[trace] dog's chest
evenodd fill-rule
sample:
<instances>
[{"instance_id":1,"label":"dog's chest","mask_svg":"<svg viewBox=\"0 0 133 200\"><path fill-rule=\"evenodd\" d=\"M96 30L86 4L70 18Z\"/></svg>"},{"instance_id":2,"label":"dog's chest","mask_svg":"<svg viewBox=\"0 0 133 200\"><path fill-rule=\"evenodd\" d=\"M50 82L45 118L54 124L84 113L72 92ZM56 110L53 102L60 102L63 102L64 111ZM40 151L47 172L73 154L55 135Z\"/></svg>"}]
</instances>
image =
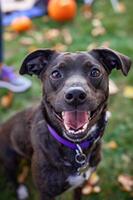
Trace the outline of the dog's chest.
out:
<instances>
[{"instance_id":1,"label":"dog's chest","mask_svg":"<svg viewBox=\"0 0 133 200\"><path fill-rule=\"evenodd\" d=\"M79 174L81 175L76 175L78 174L68 176L67 181L69 183L70 187L70 189L73 189L78 187L82 185L85 181L89 179L94 169L91 167L90 167L86 172Z\"/></svg>"}]
</instances>

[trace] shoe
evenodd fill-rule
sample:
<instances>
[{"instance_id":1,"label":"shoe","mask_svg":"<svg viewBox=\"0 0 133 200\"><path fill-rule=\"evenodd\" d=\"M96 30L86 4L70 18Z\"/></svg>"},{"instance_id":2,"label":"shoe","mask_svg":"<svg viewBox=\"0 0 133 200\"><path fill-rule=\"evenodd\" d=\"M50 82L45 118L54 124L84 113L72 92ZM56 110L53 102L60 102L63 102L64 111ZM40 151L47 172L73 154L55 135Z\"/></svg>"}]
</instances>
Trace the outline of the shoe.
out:
<instances>
[{"instance_id":1,"label":"shoe","mask_svg":"<svg viewBox=\"0 0 133 200\"><path fill-rule=\"evenodd\" d=\"M14 68L10 67L3 65L0 74L0 88L5 88L11 91L16 93L20 93L25 91L29 89L31 87L32 83L29 79L26 78L19 75L15 74L13 69Z\"/></svg>"}]
</instances>

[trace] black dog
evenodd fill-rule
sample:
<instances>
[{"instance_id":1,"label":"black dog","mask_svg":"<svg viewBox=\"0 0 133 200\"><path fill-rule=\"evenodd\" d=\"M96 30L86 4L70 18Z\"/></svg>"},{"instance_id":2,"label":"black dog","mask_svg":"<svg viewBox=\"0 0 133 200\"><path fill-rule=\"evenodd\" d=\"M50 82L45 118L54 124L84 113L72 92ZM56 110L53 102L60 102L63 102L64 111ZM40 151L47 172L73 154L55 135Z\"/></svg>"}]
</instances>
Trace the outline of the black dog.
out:
<instances>
[{"instance_id":1,"label":"black dog","mask_svg":"<svg viewBox=\"0 0 133 200\"><path fill-rule=\"evenodd\" d=\"M42 100L39 106L35 108L33 107L17 114L0 127L0 145L1 153L0 157L5 166L15 183L17 187L15 174L19 158L24 157L31 160L32 173L35 184L39 191L41 200L52 200L63 192L70 188L77 188L81 187L95 169L99 162L101 157L101 138L103 134L106 122L106 112L108 95L109 91L108 86L108 76L113 69L121 70L124 75L127 75L131 65L129 58L121 54L110 49L99 48L89 52L65 53L60 53L53 50L44 49L35 51L25 58L20 70L20 74L36 75L41 79L43 90ZM75 200L80 200L80 189L76 189L75 196Z\"/></svg>"}]
</instances>

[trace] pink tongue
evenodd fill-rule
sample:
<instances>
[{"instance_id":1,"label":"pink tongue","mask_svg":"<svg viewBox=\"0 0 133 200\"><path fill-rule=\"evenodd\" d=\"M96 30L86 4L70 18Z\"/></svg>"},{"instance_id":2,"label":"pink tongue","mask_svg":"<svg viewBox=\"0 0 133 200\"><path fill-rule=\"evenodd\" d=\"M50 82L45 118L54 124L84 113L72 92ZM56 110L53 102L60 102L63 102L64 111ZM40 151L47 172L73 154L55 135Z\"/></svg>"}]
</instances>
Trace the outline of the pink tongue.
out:
<instances>
[{"instance_id":1,"label":"pink tongue","mask_svg":"<svg viewBox=\"0 0 133 200\"><path fill-rule=\"evenodd\" d=\"M77 130L83 126L88 122L88 114L87 112L73 111L67 111L69 112L64 112L63 119L64 119L64 123L70 128L76 130Z\"/></svg>"}]
</instances>

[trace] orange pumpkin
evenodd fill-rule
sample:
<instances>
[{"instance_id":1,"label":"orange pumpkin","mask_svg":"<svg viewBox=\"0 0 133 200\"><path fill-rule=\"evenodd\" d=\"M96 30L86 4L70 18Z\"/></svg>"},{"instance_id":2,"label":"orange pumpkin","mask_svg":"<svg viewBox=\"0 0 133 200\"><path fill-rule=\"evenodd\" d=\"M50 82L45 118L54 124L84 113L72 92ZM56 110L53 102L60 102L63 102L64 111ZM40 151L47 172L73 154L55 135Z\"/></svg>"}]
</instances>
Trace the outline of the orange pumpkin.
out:
<instances>
[{"instance_id":1,"label":"orange pumpkin","mask_svg":"<svg viewBox=\"0 0 133 200\"><path fill-rule=\"evenodd\" d=\"M77 6L75 0L50 0L48 6L48 13L51 18L56 21L62 22L70 20L74 18L76 14Z\"/></svg>"},{"instance_id":2,"label":"orange pumpkin","mask_svg":"<svg viewBox=\"0 0 133 200\"><path fill-rule=\"evenodd\" d=\"M31 19L25 16L21 16L23 17L16 18L12 21L11 26L12 30L16 31L17 32L21 32L31 29L32 25L32 23Z\"/></svg>"}]
</instances>

